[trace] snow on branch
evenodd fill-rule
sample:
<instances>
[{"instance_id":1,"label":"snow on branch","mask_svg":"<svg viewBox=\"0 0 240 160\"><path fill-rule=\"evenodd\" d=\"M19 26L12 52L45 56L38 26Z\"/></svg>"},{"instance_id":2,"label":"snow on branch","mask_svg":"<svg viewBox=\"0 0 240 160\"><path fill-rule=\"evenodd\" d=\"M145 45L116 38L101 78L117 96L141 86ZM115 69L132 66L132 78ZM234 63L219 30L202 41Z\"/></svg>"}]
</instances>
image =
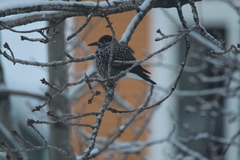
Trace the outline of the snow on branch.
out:
<instances>
[{"instance_id":1,"label":"snow on branch","mask_svg":"<svg viewBox=\"0 0 240 160\"><path fill-rule=\"evenodd\" d=\"M14 27L24 25L35 22L40 21L47 21L65 19L70 17L83 16L87 17L88 15L92 14L93 17L102 17L103 15L107 15L120 13L134 10L138 11L140 10L139 6L145 1L143 0L113 0L115 1L94 2L90 1L84 2L75 2L69 1L71 2L59 1L47 1L29 2L20 2L22 3L17 2L8 4L2 4L0 8L0 30L7 29L6 26L10 27ZM174 2L167 0L158 1L154 0L152 2L151 8L155 8L159 7L168 8L176 6ZM188 3L186 0L182 0L182 5ZM196 0L194 1L200 1Z\"/></svg>"}]
</instances>

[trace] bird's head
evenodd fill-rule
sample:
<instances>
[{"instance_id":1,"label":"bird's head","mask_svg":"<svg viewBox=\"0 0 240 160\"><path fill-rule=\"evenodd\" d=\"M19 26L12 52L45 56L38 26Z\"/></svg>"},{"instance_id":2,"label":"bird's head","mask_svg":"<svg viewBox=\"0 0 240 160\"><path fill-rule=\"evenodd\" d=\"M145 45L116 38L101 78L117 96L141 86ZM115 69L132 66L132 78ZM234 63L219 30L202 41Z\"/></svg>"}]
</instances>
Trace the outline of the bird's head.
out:
<instances>
[{"instance_id":1,"label":"bird's head","mask_svg":"<svg viewBox=\"0 0 240 160\"><path fill-rule=\"evenodd\" d=\"M87 45L90 46L98 46L100 48L106 48L104 47L111 45L109 44L113 42L117 40L113 37L109 35L105 35L103 36L96 42L94 42Z\"/></svg>"}]
</instances>

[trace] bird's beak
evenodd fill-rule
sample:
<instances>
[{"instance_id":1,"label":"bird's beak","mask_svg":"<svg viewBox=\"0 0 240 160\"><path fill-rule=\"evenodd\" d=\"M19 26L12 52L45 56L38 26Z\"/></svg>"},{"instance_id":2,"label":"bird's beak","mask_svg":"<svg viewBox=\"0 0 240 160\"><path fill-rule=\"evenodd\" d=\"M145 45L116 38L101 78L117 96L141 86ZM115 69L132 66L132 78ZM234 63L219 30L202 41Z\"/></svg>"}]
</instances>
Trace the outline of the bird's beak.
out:
<instances>
[{"instance_id":1,"label":"bird's beak","mask_svg":"<svg viewBox=\"0 0 240 160\"><path fill-rule=\"evenodd\" d=\"M98 42L95 42L88 44L88 46L99 46L101 44Z\"/></svg>"}]
</instances>

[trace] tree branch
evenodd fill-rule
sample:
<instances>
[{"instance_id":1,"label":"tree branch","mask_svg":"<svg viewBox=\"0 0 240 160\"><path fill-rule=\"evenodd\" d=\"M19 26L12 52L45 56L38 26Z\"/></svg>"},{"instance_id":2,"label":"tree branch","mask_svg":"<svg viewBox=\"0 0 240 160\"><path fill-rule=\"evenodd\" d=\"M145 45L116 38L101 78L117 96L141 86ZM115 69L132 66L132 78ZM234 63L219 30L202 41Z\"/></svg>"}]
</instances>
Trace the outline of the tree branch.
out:
<instances>
[{"instance_id":1,"label":"tree branch","mask_svg":"<svg viewBox=\"0 0 240 160\"><path fill-rule=\"evenodd\" d=\"M105 15L115 14L135 10L139 10L138 6L142 4L145 0L131 0L127 1L115 0L113 1L109 1L109 3L105 2L76 2L54 1L34 2L34 4L26 3L16 3L19 5L12 5L18 7L9 7L2 5L0 9L0 17L6 17L0 21L5 23L5 26L0 24L0 30L7 29L6 26L10 27L10 28L27 24L39 21L48 21L64 19L71 17L82 16L87 17L89 15L94 11L93 17L102 17L104 12ZM153 0L152 8L159 8L157 7L166 8L170 8L175 6L175 0ZM19 16L9 18L8 16L18 15L19 14L24 14L21 19ZM188 3L188 0L181 0L181 4L183 5ZM37 11L39 13L33 13ZM193 0L196 1L201 1L199 0Z\"/></svg>"},{"instance_id":2,"label":"tree branch","mask_svg":"<svg viewBox=\"0 0 240 160\"><path fill-rule=\"evenodd\" d=\"M69 59L70 60L61 61L45 62L47 63L42 62L34 61L36 62L32 61L29 61L20 59L16 59L13 57L7 54L5 51L3 53L0 49L0 54L2 54L5 58L14 63L17 63L25 65L39 66L44 67L50 67L62 65L68 64L74 62L82 62L94 59L95 57L95 55L91 55L84 57L80 57Z\"/></svg>"}]
</instances>

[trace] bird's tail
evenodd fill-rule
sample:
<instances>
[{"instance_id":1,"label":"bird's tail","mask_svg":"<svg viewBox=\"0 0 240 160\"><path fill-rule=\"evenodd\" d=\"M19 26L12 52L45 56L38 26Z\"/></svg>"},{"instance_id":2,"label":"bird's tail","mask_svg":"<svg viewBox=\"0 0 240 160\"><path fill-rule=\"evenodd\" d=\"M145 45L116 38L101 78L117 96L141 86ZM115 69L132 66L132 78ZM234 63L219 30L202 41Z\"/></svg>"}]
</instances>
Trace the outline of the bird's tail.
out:
<instances>
[{"instance_id":1,"label":"bird's tail","mask_svg":"<svg viewBox=\"0 0 240 160\"><path fill-rule=\"evenodd\" d=\"M143 72L142 72L138 74L140 77L149 82L150 82L150 83L155 85L157 83L150 79L150 76L149 76Z\"/></svg>"},{"instance_id":2,"label":"bird's tail","mask_svg":"<svg viewBox=\"0 0 240 160\"><path fill-rule=\"evenodd\" d=\"M144 73L147 73L152 74L150 72L140 66L136 66L138 67L134 67L130 72L137 74L138 76L147 81L150 82L150 83L155 85L157 83L155 82L149 78L151 77Z\"/></svg>"}]
</instances>

